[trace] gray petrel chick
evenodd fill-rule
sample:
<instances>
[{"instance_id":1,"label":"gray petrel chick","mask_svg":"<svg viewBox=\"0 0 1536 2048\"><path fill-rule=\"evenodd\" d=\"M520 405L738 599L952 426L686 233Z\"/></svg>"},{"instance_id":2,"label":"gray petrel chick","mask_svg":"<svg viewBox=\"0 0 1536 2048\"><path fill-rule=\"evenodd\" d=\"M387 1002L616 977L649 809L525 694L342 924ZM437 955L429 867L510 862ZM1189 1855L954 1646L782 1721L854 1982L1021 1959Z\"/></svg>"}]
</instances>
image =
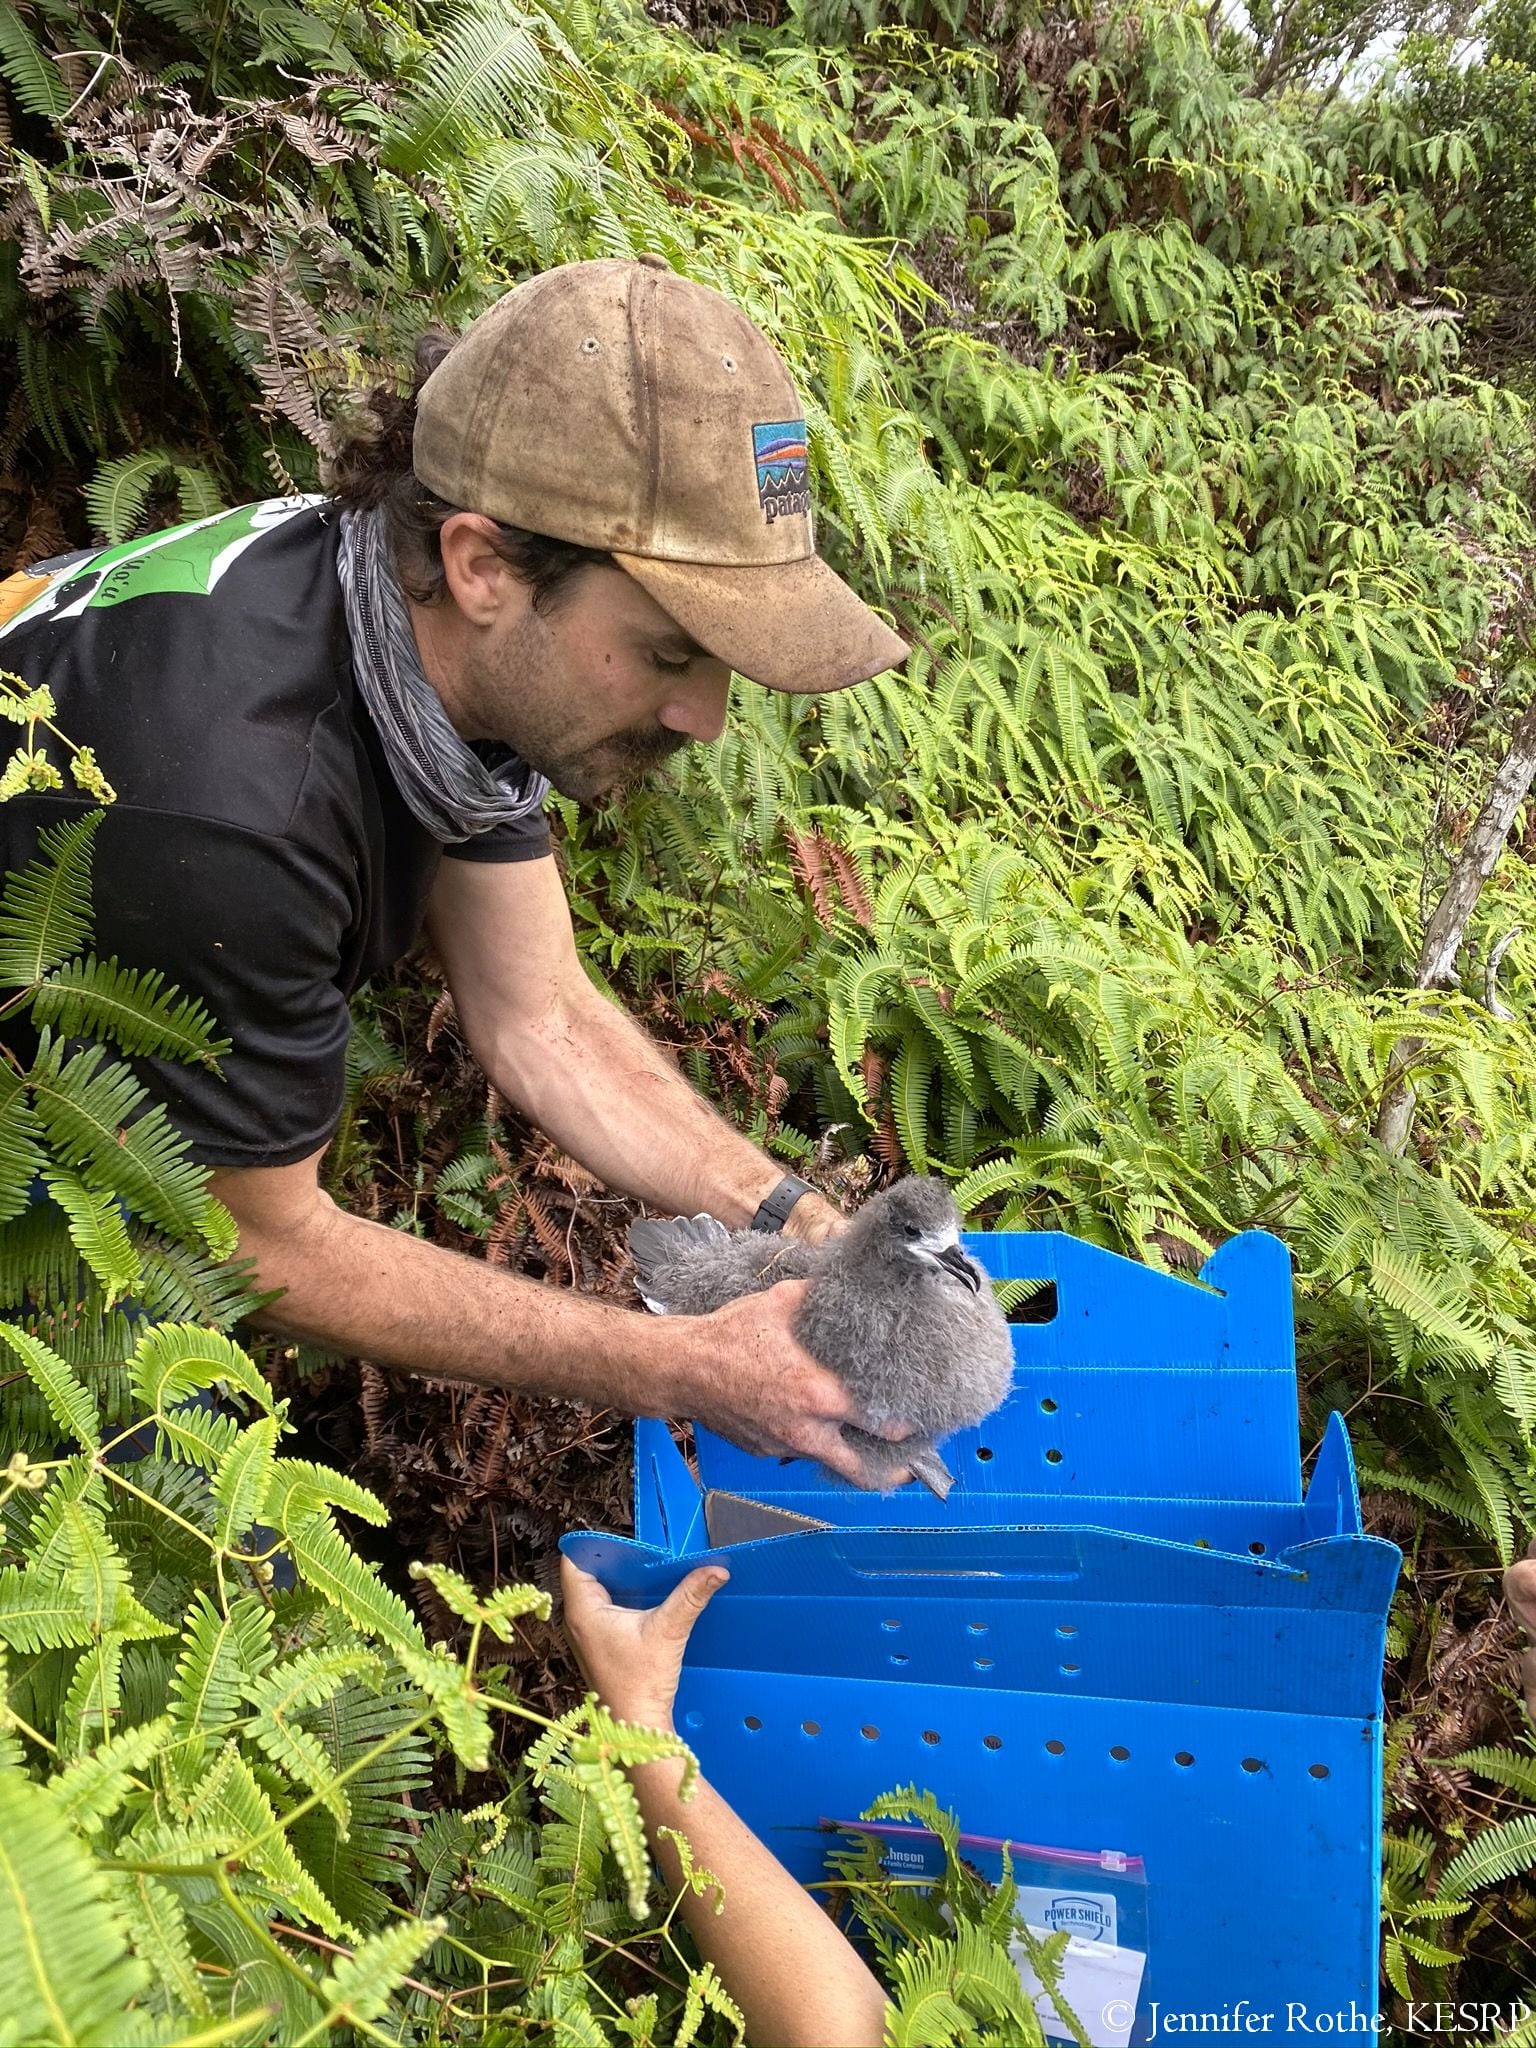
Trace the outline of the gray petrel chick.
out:
<instances>
[{"instance_id":1,"label":"gray petrel chick","mask_svg":"<svg viewBox=\"0 0 1536 2048\"><path fill-rule=\"evenodd\" d=\"M730 1230L710 1216L634 1222L628 1231L642 1297L654 1311L698 1315L788 1278L812 1281L793 1327L796 1338L818 1362L839 1376L875 1425L907 1425L918 1433L896 1444L844 1423L843 1436L858 1449L880 1492L893 1491L899 1471L908 1467L942 1501L954 1480L934 1446L934 1439L983 1420L1003 1401L1011 1386L1013 1359L1008 1326L983 1269L959 1244L960 1219L945 1182L913 1176L868 1201L841 1235L815 1247L781 1234Z\"/></svg>"}]
</instances>

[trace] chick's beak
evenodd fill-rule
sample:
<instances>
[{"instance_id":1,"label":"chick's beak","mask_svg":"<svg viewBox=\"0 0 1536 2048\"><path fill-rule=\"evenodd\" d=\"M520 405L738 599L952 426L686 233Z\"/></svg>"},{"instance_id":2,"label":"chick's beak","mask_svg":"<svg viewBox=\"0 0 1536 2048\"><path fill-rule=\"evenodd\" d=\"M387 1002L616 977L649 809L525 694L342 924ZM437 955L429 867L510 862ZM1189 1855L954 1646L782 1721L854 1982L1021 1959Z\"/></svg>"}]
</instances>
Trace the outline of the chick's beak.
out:
<instances>
[{"instance_id":1,"label":"chick's beak","mask_svg":"<svg viewBox=\"0 0 1536 2048\"><path fill-rule=\"evenodd\" d=\"M979 1293L981 1281L975 1266L959 1244L953 1244L936 1254L938 1263L965 1282L974 1293Z\"/></svg>"}]
</instances>

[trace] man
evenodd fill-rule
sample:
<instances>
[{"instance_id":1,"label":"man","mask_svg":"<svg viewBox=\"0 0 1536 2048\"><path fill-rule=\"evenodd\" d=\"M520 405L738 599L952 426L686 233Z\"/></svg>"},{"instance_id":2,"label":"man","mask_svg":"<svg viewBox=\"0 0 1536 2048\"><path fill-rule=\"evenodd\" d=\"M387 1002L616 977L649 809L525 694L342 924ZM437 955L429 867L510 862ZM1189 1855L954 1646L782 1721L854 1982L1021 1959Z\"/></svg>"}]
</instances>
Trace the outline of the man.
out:
<instances>
[{"instance_id":1,"label":"man","mask_svg":"<svg viewBox=\"0 0 1536 2048\"><path fill-rule=\"evenodd\" d=\"M753 1448L810 1455L858 1482L868 1479L839 1425L864 1419L789 1333L802 1288L787 1284L703 1318L654 1319L546 1288L343 1212L321 1190L317 1171L342 1107L349 996L407 949L425 922L470 1044L497 1090L607 1184L656 1206L819 1238L840 1225L837 1212L719 1119L640 1028L596 992L581 968L541 806L547 787L590 802L723 728L731 670L791 692L842 688L901 662L907 648L814 554L802 409L778 354L730 303L649 258L569 265L520 285L446 348L425 343L410 400L375 399L381 431L343 455L331 499L281 499L37 570L0 591L0 666L53 689L62 730L94 753L120 794L97 838L96 951L164 973L206 1003L233 1044L221 1076L159 1065L151 1079L232 1213L262 1286L285 1290L266 1318L278 1331L423 1372L701 1420ZM25 794L0 807L0 860L11 869L30 857L38 828L86 801L64 791Z\"/></svg>"}]
</instances>

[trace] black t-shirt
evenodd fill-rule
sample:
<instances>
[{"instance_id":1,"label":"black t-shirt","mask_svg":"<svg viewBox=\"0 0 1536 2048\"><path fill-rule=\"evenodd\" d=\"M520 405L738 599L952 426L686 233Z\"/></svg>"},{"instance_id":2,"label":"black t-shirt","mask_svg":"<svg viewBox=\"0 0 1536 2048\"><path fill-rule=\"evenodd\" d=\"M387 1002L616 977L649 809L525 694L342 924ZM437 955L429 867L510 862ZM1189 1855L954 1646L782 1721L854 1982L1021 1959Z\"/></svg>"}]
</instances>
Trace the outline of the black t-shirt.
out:
<instances>
[{"instance_id":1,"label":"black t-shirt","mask_svg":"<svg viewBox=\"0 0 1536 2048\"><path fill-rule=\"evenodd\" d=\"M350 997L371 975L395 963L418 937L440 856L507 862L549 855L548 827L540 815L443 849L405 807L355 685L336 564L337 508L325 500L285 498L245 507L72 561L0 633L0 668L53 690L60 729L77 745L89 745L118 794L96 837L94 951L129 966L155 969L206 1004L232 1047L221 1074L158 1061L140 1067L203 1163L241 1166L288 1165L321 1147L334 1131L343 1105ZM91 806L67 781L64 792L20 795L0 805L0 868L16 870L34 855L39 829Z\"/></svg>"}]
</instances>

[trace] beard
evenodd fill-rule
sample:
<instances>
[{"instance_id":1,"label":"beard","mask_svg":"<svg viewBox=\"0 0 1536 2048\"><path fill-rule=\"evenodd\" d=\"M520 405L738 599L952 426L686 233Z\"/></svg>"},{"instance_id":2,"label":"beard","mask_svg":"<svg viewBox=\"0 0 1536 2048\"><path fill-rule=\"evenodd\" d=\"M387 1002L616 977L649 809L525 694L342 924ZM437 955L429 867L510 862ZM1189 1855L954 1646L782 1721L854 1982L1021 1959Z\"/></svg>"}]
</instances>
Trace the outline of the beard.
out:
<instances>
[{"instance_id":1,"label":"beard","mask_svg":"<svg viewBox=\"0 0 1536 2048\"><path fill-rule=\"evenodd\" d=\"M625 728L586 747L535 759L518 740L507 742L563 796L590 805L639 784L687 745L687 735L656 724L645 728Z\"/></svg>"},{"instance_id":2,"label":"beard","mask_svg":"<svg viewBox=\"0 0 1536 2048\"><path fill-rule=\"evenodd\" d=\"M690 743L686 734L656 723L624 728L571 744L573 725L568 685L548 673L540 659L544 649L535 618L510 665L518 677L516 687L507 687L508 658L503 650L494 662L476 663L468 678L478 721L568 799L591 805L638 784Z\"/></svg>"}]
</instances>

